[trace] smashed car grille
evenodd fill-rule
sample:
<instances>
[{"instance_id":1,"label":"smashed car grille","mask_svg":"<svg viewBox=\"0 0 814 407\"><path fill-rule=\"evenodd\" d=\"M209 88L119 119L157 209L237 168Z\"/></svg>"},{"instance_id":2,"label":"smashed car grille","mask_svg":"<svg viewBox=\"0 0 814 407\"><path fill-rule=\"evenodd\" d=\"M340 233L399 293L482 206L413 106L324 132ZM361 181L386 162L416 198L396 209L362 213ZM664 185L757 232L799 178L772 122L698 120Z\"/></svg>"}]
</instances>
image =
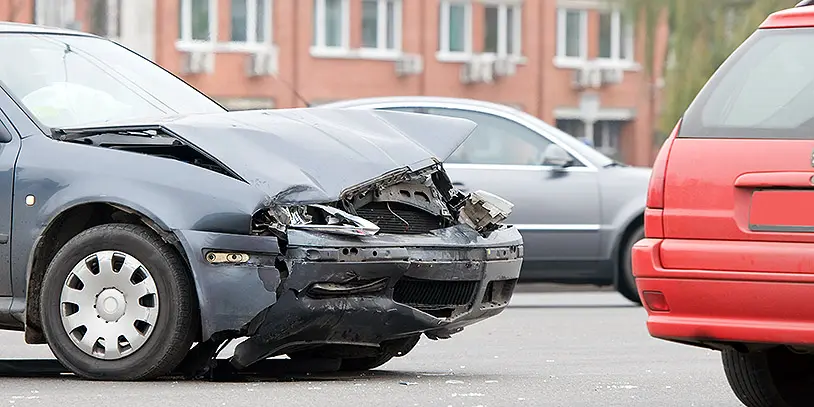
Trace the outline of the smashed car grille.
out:
<instances>
[{"instance_id":1,"label":"smashed car grille","mask_svg":"<svg viewBox=\"0 0 814 407\"><path fill-rule=\"evenodd\" d=\"M419 279L404 277L397 282L394 288L394 293L393 297L394 301L421 309L433 309L462 306L470 304L474 297L478 288L479 281L444 281Z\"/></svg>"},{"instance_id":2,"label":"smashed car grille","mask_svg":"<svg viewBox=\"0 0 814 407\"><path fill-rule=\"evenodd\" d=\"M381 233L402 234L423 234L443 227L442 219L430 213L405 204L390 202L373 202L357 209L357 215L374 223L379 227Z\"/></svg>"}]
</instances>

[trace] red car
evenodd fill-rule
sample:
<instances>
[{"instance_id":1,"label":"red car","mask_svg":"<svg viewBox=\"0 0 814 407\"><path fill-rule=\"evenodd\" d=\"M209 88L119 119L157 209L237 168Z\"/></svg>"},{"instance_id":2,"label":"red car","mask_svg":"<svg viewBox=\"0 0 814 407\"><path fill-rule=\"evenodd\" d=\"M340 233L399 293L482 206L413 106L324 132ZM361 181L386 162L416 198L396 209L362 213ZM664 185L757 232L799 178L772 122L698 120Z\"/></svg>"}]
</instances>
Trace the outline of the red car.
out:
<instances>
[{"instance_id":1,"label":"red car","mask_svg":"<svg viewBox=\"0 0 814 407\"><path fill-rule=\"evenodd\" d=\"M658 154L649 187L645 220L645 237L632 250L633 272L641 299L648 313L647 328L653 337L690 345L721 350L726 376L736 396L748 407L814 406L814 8L808 0L793 8L770 15L755 33L742 44L717 71L690 106Z\"/></svg>"}]
</instances>

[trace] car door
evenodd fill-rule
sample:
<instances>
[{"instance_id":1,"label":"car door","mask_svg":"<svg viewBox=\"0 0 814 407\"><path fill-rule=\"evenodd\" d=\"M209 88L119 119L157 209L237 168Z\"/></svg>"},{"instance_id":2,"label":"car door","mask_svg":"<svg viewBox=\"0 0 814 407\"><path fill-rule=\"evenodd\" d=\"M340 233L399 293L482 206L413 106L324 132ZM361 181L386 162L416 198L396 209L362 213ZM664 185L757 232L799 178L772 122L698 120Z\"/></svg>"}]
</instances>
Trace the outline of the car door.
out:
<instances>
[{"instance_id":1,"label":"car door","mask_svg":"<svg viewBox=\"0 0 814 407\"><path fill-rule=\"evenodd\" d=\"M522 279L557 281L579 280L597 274L600 243L600 202L596 169L574 158L574 166L562 169L542 164L546 149L555 144L551 139L521 124L496 114L459 108L435 107L402 107L388 110L408 111L469 119L479 124L473 134L445 163L445 168L455 185L466 191L483 190L492 192L514 203L513 213L507 221L520 229L525 241L525 256Z\"/></svg>"},{"instance_id":2,"label":"car door","mask_svg":"<svg viewBox=\"0 0 814 407\"><path fill-rule=\"evenodd\" d=\"M14 177L14 167L20 146L19 137L16 136L16 132L11 123L3 113L2 104L11 99L5 99L6 95L0 89L0 96L5 97L0 99L0 307L5 307L9 304L12 295L10 257L11 208L12 204L12 188ZM3 301L4 297L9 300L7 304ZM0 308L0 314L5 310ZM2 322L2 315L0 315L0 322Z\"/></svg>"}]
</instances>

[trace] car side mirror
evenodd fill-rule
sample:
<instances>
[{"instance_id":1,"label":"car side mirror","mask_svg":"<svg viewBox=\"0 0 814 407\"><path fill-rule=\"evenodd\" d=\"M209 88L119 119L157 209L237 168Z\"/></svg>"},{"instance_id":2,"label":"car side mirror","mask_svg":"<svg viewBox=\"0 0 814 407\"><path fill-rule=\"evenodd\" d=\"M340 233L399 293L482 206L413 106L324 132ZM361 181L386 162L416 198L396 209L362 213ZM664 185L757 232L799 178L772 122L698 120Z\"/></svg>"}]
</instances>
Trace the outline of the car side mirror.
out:
<instances>
[{"instance_id":1,"label":"car side mirror","mask_svg":"<svg viewBox=\"0 0 814 407\"><path fill-rule=\"evenodd\" d=\"M10 131L1 123L0 124L0 143L7 143L11 141L12 140L12 136Z\"/></svg>"},{"instance_id":2,"label":"car side mirror","mask_svg":"<svg viewBox=\"0 0 814 407\"><path fill-rule=\"evenodd\" d=\"M558 145L552 144L548 146L545 152L543 160L543 165L561 168L567 168L573 165L575 161L573 157L564 149Z\"/></svg>"}]
</instances>

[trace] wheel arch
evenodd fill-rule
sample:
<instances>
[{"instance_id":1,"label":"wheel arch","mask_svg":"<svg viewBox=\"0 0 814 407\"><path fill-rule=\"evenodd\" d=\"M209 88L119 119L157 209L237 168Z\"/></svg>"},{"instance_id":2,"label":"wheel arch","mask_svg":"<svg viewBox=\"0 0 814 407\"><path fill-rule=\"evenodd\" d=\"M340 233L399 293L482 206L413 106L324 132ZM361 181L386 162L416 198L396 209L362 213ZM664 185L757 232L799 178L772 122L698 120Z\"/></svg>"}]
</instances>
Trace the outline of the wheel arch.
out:
<instances>
[{"instance_id":1,"label":"wheel arch","mask_svg":"<svg viewBox=\"0 0 814 407\"><path fill-rule=\"evenodd\" d=\"M55 212L35 241L28 260L26 270L25 314L25 341L30 344L43 344L45 340L41 325L39 306L40 302L39 294L47 267L58 251L71 239L83 231L96 226L112 223L138 224L146 227L170 244L186 265L191 278L193 278L189 268L189 261L184 250L180 247L177 239L169 227L151 212L136 205L110 200L76 202L66 205ZM193 300L197 303L197 298Z\"/></svg>"}]
</instances>

